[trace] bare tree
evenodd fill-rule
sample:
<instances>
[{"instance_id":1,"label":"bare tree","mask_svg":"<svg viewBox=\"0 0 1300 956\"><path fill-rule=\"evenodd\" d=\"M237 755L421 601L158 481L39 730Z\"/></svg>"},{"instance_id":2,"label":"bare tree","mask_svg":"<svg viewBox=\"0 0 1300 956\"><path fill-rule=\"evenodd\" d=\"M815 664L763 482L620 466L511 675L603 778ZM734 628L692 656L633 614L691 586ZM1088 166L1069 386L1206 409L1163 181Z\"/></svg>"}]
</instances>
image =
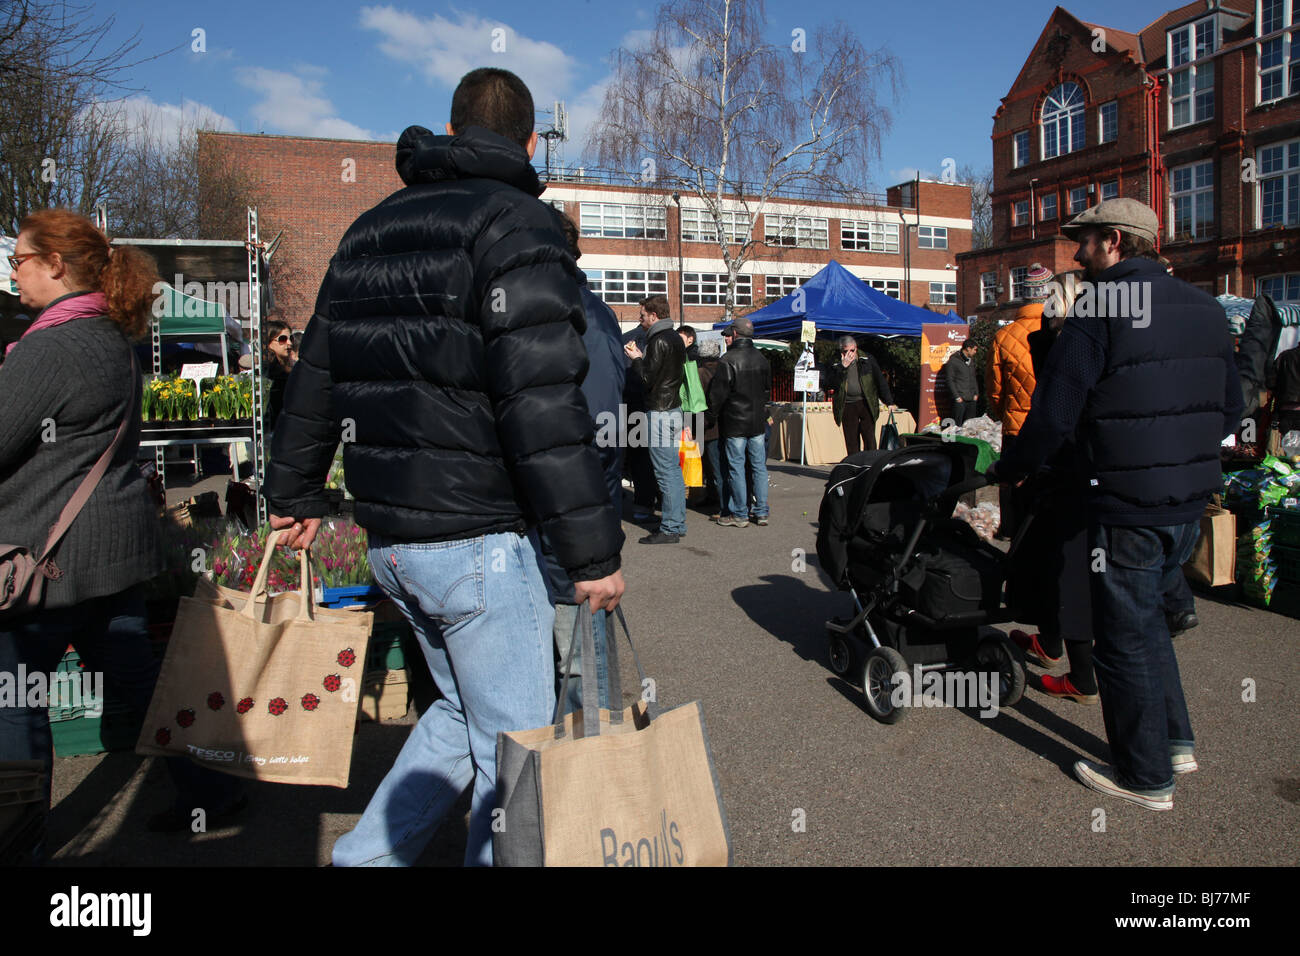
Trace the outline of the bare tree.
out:
<instances>
[{"instance_id":1,"label":"bare tree","mask_svg":"<svg viewBox=\"0 0 1300 956\"><path fill-rule=\"evenodd\" d=\"M971 185L972 250L979 250L989 247L992 243L992 205L991 196L993 185L993 172L991 166L978 170L966 163L957 172L958 181Z\"/></svg>"},{"instance_id":2,"label":"bare tree","mask_svg":"<svg viewBox=\"0 0 1300 956\"><path fill-rule=\"evenodd\" d=\"M146 58L134 58L138 33L115 46L107 39L116 22L112 16L97 21L90 8L58 0L12 0L0 10L0 103L4 103L4 123L0 125L0 230L13 234L24 213L37 209L60 205L90 214L96 204L106 198L128 150L129 131L119 102L133 91L128 85L127 72Z\"/></svg>"},{"instance_id":3,"label":"bare tree","mask_svg":"<svg viewBox=\"0 0 1300 956\"><path fill-rule=\"evenodd\" d=\"M603 166L640 171L644 180L698 197L705 205L728 276L725 306L728 319L734 313L736 277L745 262L760 255L767 242L742 226L755 221L779 195L833 196L860 201L891 117L878 86L897 98L900 70L896 58L881 49L870 53L843 22L815 29L811 36L795 28L788 48L765 41L766 17L762 0L669 0L659 8L654 38L643 48L618 50L601 115L588 138L587 150ZM745 217L739 230L728 218L736 204ZM795 245L798 237L780 233L775 245Z\"/></svg>"}]
</instances>

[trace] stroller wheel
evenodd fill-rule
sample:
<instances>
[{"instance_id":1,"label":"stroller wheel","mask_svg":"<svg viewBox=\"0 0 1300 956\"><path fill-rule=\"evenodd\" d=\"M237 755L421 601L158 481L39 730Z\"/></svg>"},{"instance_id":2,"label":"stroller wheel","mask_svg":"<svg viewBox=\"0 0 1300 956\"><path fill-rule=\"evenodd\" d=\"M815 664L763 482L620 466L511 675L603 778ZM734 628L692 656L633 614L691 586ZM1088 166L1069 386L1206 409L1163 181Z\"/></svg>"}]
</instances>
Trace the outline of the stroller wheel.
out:
<instances>
[{"instance_id":1,"label":"stroller wheel","mask_svg":"<svg viewBox=\"0 0 1300 956\"><path fill-rule=\"evenodd\" d=\"M863 666L863 688L866 707L873 718L885 724L894 724L903 716L904 708L895 706L892 697L895 686L894 675L899 672L906 673L907 665L901 654L890 646L875 647L866 655Z\"/></svg>"},{"instance_id":2,"label":"stroller wheel","mask_svg":"<svg viewBox=\"0 0 1300 956\"><path fill-rule=\"evenodd\" d=\"M1026 676L1019 649L1004 633L998 632L981 640L976 651L976 661L978 669L997 673L999 684L999 707L1011 707L1022 698L1026 683Z\"/></svg>"},{"instance_id":3,"label":"stroller wheel","mask_svg":"<svg viewBox=\"0 0 1300 956\"><path fill-rule=\"evenodd\" d=\"M854 641L847 635L831 632L828 636L828 654L832 671L837 675L851 680L856 674L859 663L859 656L854 645Z\"/></svg>"}]
</instances>

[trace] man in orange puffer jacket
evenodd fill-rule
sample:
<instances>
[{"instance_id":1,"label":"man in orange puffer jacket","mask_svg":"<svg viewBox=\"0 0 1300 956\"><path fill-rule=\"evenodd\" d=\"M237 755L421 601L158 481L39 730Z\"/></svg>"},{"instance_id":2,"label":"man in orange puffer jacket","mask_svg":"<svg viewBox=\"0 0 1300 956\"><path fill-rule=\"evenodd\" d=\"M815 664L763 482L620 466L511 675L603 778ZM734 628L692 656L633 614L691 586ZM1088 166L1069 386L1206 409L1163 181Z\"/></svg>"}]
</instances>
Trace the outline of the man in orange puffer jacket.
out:
<instances>
[{"instance_id":1,"label":"man in orange puffer jacket","mask_svg":"<svg viewBox=\"0 0 1300 956\"><path fill-rule=\"evenodd\" d=\"M1040 330L1044 304L1054 274L1036 262L1030 269L1026 281L1026 304L1019 309L1013 321L999 330L994 336L986 368L986 391L989 416L1002 424L1002 451L1007 451L1022 427L1030 409L1035 385L1035 376L1028 340L1030 334ZM1012 489L1002 485L999 490L1001 522L997 537L1012 537L1022 518L1014 504Z\"/></svg>"}]
</instances>

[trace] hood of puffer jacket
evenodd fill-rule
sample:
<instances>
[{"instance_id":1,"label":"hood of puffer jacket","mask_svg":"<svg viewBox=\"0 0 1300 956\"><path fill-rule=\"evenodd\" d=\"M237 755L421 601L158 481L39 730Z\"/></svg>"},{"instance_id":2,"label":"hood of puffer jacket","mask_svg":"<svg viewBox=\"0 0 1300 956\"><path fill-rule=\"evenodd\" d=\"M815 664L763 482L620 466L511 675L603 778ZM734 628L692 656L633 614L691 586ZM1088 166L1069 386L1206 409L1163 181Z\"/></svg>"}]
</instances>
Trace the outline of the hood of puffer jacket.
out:
<instances>
[{"instance_id":1,"label":"hood of puffer jacket","mask_svg":"<svg viewBox=\"0 0 1300 956\"><path fill-rule=\"evenodd\" d=\"M438 135L423 127L412 125L402 133L397 144L396 169L404 184L408 186L453 180L483 178L504 182L532 196L537 196L544 190L524 147L483 127L468 127L456 136Z\"/></svg>"},{"instance_id":2,"label":"hood of puffer jacket","mask_svg":"<svg viewBox=\"0 0 1300 956\"><path fill-rule=\"evenodd\" d=\"M1017 435L1029 413L1036 381L1028 336L1040 329L1042 323L1043 303L1033 303L1021 306L1012 322L997 332L986 373L986 390L990 413L1002 422L1004 435Z\"/></svg>"}]
</instances>

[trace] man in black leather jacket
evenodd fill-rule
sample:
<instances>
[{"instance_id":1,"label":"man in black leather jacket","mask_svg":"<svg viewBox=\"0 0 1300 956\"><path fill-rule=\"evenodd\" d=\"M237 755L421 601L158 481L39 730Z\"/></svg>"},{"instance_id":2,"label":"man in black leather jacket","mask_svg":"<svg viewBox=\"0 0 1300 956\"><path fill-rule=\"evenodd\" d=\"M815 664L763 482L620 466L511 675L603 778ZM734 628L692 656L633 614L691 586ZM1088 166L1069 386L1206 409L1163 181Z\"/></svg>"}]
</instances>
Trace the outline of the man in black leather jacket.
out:
<instances>
[{"instance_id":1,"label":"man in black leather jacket","mask_svg":"<svg viewBox=\"0 0 1300 956\"><path fill-rule=\"evenodd\" d=\"M532 526L541 526L582 601L597 609L616 606L624 587L619 562L622 534L593 442L594 428L579 386L587 369L584 313L577 272L530 161L537 139L531 95L519 78L504 70L481 68L464 76L453 97L446 137L410 126L397 142L397 169L406 186L360 216L346 232L330 265L287 388L265 485L275 528L289 528L289 546L309 546L325 510L323 483L340 438L358 523L369 531L369 558L375 578L411 623L443 697L420 720L357 825L334 845L335 865L414 864L443 816L472 784L473 796L465 862L491 865L497 733L550 723L555 701L551 607Z\"/></svg>"},{"instance_id":2,"label":"man in black leather jacket","mask_svg":"<svg viewBox=\"0 0 1300 956\"><path fill-rule=\"evenodd\" d=\"M655 315L657 319L647 330L644 354L634 342L628 342L624 349L632 360L631 374L638 376L643 383L647 410L649 451L662 498L661 521L658 531L640 539L640 544L675 543L686 533L685 487L679 460L680 437L683 423L680 395L687 349L671 323L666 296L656 294L642 301L642 316Z\"/></svg>"},{"instance_id":3,"label":"man in black leather jacket","mask_svg":"<svg viewBox=\"0 0 1300 956\"><path fill-rule=\"evenodd\" d=\"M724 338L729 338L729 347L709 385L707 418L717 420L727 468L726 486L728 494L718 525L730 527L747 527L750 519L749 499L751 490L755 500L752 518L760 527L768 524L768 482L766 464L767 405L771 394L771 371L769 363L754 346L752 321L740 316L724 332ZM747 481L746 468L747 463L753 479L752 490Z\"/></svg>"}]
</instances>

